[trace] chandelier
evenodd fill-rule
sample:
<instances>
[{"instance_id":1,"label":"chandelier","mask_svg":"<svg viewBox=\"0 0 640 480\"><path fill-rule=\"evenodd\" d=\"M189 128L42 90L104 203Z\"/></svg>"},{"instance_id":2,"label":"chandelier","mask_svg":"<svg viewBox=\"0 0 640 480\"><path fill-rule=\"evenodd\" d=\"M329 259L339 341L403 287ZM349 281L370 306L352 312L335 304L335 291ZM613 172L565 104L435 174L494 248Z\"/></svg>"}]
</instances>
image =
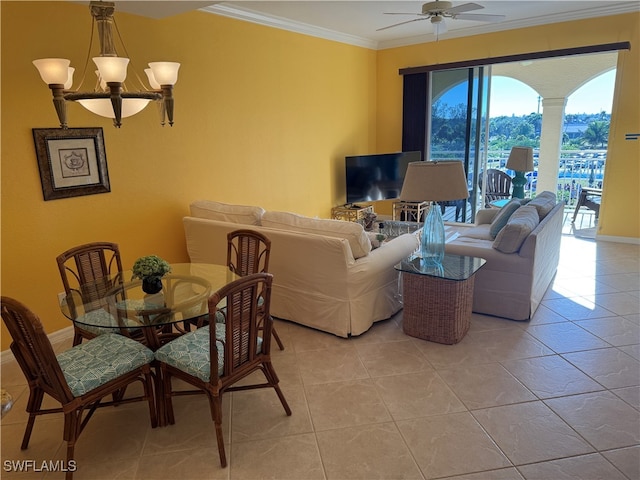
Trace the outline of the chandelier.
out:
<instances>
[{"instance_id":1,"label":"chandelier","mask_svg":"<svg viewBox=\"0 0 640 480\"><path fill-rule=\"evenodd\" d=\"M152 62L148 64L150 68L145 70L151 89L147 89L136 73L136 79L140 89L136 91L129 91L124 83L127 76L127 68L130 58L118 56L114 42L113 27L118 34L124 53L128 55L114 19L115 2L91 1L90 11L93 18L90 44L80 85L72 91L74 68L70 66L70 60L59 58L38 59L33 61L42 79L52 91L54 104L59 120L61 128L67 128L66 101L78 102L85 108L95 114L112 119L115 127L121 127L121 119L139 113L152 101L158 102L162 126L168 120L169 125L173 125L173 111L174 107L173 88L176 82L180 64L175 62ZM96 72L97 78L94 90L89 92L79 91L84 83L92 48L94 31L97 24L100 46L99 57L92 57L97 68Z\"/></svg>"}]
</instances>

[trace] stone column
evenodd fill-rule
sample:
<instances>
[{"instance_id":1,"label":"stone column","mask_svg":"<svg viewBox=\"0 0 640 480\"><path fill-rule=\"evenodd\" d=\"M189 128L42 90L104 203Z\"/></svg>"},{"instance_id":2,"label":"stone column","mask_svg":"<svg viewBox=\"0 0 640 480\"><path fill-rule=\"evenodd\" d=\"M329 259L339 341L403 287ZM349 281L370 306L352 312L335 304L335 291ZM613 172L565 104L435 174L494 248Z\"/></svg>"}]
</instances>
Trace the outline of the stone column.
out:
<instances>
[{"instance_id":1,"label":"stone column","mask_svg":"<svg viewBox=\"0 0 640 480\"><path fill-rule=\"evenodd\" d=\"M544 98L542 101L542 120L537 185L536 191L541 192L547 190L555 193L557 189L560 153L563 131L564 111L567 100L566 96L559 98Z\"/></svg>"}]
</instances>

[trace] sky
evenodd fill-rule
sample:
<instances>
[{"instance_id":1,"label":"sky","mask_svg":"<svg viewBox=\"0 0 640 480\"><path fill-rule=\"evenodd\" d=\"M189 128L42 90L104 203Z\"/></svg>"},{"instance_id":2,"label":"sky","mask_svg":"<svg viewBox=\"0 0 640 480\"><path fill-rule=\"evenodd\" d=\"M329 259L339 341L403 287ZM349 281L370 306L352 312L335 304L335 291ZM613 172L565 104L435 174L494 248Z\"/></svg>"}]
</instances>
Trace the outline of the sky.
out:
<instances>
[{"instance_id":1,"label":"sky","mask_svg":"<svg viewBox=\"0 0 640 480\"><path fill-rule=\"evenodd\" d=\"M491 97L490 117L514 115L518 116L541 112L542 106L538 111L538 95L535 90L525 84L511 78L494 76L492 80L492 92L500 92L500 96L495 94ZM611 109L616 71L612 70L588 82L570 96L565 109L565 114L588 113L599 113L603 111L611 114Z\"/></svg>"}]
</instances>

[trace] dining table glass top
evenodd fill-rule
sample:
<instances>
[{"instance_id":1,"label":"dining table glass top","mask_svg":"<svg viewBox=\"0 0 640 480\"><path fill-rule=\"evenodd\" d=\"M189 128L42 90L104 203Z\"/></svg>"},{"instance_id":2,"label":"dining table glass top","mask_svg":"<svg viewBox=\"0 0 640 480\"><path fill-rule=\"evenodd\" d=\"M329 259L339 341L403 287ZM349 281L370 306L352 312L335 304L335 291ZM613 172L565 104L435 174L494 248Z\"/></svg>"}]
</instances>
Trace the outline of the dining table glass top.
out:
<instances>
[{"instance_id":1,"label":"dining table glass top","mask_svg":"<svg viewBox=\"0 0 640 480\"><path fill-rule=\"evenodd\" d=\"M226 265L194 263L171 264L171 272L162 277L163 289L157 294L147 294L142 289L142 281L134 278L130 270L83 285L66 296L61 305L62 312L66 317L82 326L119 329L125 328L154 327L178 323L195 319L208 314L208 298L215 291L240 277L229 270Z\"/></svg>"}]
</instances>

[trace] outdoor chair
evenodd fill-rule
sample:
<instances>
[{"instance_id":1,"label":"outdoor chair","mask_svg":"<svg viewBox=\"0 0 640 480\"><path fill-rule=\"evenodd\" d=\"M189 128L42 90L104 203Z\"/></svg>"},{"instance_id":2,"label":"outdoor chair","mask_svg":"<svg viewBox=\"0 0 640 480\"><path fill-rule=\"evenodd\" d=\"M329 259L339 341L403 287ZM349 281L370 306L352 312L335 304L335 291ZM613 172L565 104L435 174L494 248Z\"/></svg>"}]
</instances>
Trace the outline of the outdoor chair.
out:
<instances>
[{"instance_id":1,"label":"outdoor chair","mask_svg":"<svg viewBox=\"0 0 640 480\"><path fill-rule=\"evenodd\" d=\"M485 208L489 208L492 201L511 198L511 188L512 178L505 172L495 169L488 169L486 173L486 187L484 192L485 204ZM478 181L480 190L482 191L482 174L481 174Z\"/></svg>"},{"instance_id":2,"label":"outdoor chair","mask_svg":"<svg viewBox=\"0 0 640 480\"><path fill-rule=\"evenodd\" d=\"M118 244L105 242L95 242L76 246L62 253L56 258L70 312L73 318L78 318L80 306L74 303L78 302L83 304L85 313L94 311L96 315L104 315L105 324L114 324L114 320L109 318L103 310L103 299L116 285L123 282L122 275L123 269ZM108 333L114 333L118 329L110 328L91 327L74 322L74 331L73 346L78 345L84 339L91 339L101 334Z\"/></svg>"},{"instance_id":3,"label":"outdoor chair","mask_svg":"<svg viewBox=\"0 0 640 480\"><path fill-rule=\"evenodd\" d=\"M579 197L572 218L572 223L575 223L576 218L581 208L584 207L595 212L596 223L598 220L602 193L602 189L591 188L587 187L581 187Z\"/></svg>"},{"instance_id":4,"label":"outdoor chair","mask_svg":"<svg viewBox=\"0 0 640 480\"><path fill-rule=\"evenodd\" d=\"M271 242L266 236L254 230L246 229L240 229L228 233L227 237L228 241L227 264L230 270L237 275L244 276L256 273L268 273ZM284 346L274 326L272 327L272 334L280 349L284 351Z\"/></svg>"},{"instance_id":5,"label":"outdoor chair","mask_svg":"<svg viewBox=\"0 0 640 480\"><path fill-rule=\"evenodd\" d=\"M147 400L152 428L156 427L157 419L154 401L150 364L154 359L153 352L140 343L125 336L114 334L104 334L56 355L38 317L19 301L3 296L1 300L1 316L12 338L10 348L28 382L29 394L26 410L29 415L21 447L22 451L27 449L36 417L53 413L64 413L63 439L67 442L66 465L66 479L71 480L77 464L73 458L76 441L97 408L100 407ZM125 399L118 395L130 384L139 381L143 384L143 395ZM59 408L41 409L45 393L61 404ZM107 395L119 396L117 402L100 402Z\"/></svg>"},{"instance_id":6,"label":"outdoor chair","mask_svg":"<svg viewBox=\"0 0 640 480\"><path fill-rule=\"evenodd\" d=\"M270 353L272 322L269 312L273 275L266 273L256 273L236 280L222 287L209 298L209 324L179 337L157 350L155 354L156 360L160 362L163 385L165 410L169 424L175 424L172 396L205 392L208 398L212 417L214 422L221 467L227 466L222 429L222 396L223 392L261 388L273 388L277 395L287 415L291 415L291 410L279 386L279 380L271 362ZM266 379L266 383L233 385L258 370L262 371ZM172 377L176 377L199 389L186 391L172 391ZM221 317L224 323L216 322L216 317Z\"/></svg>"}]
</instances>

